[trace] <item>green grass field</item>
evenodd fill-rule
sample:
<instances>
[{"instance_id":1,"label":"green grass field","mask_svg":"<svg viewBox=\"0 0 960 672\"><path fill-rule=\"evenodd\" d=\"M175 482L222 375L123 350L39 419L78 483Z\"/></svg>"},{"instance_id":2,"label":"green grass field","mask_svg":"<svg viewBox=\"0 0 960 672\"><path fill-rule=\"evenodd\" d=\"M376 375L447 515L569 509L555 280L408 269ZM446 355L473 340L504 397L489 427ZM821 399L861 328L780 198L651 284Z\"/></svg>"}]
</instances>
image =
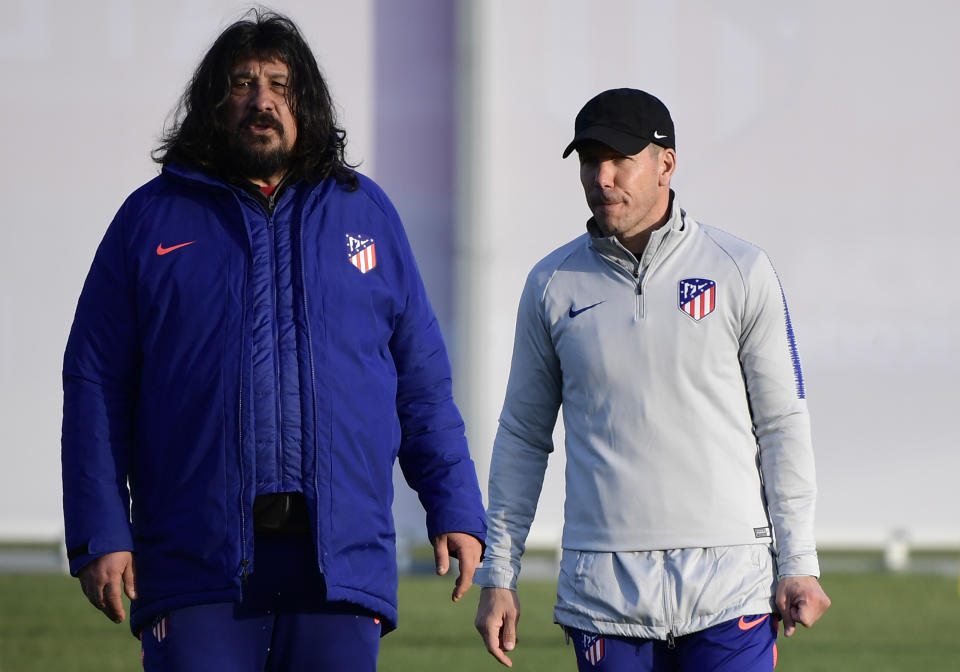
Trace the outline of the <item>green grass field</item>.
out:
<instances>
[{"instance_id":1,"label":"green grass field","mask_svg":"<svg viewBox=\"0 0 960 672\"><path fill-rule=\"evenodd\" d=\"M801 631L789 640L781 637L779 672L810 671L878 672L960 670L960 600L956 578L921 574L888 574L874 572L829 574L822 581L834 604L813 630ZM0 574L0 672L140 670L138 643L124 626L113 625L86 603L74 578L37 574ZM382 641L380 670L393 671L448 669L465 672L503 669L485 650L472 625L478 591L475 587L459 605L450 604L451 579L424 576L403 578L400 588L401 627ZM566 646L561 632L550 620L555 585L549 581L523 581L519 592L523 611L513 669L558 671L574 669L572 649Z\"/></svg>"}]
</instances>

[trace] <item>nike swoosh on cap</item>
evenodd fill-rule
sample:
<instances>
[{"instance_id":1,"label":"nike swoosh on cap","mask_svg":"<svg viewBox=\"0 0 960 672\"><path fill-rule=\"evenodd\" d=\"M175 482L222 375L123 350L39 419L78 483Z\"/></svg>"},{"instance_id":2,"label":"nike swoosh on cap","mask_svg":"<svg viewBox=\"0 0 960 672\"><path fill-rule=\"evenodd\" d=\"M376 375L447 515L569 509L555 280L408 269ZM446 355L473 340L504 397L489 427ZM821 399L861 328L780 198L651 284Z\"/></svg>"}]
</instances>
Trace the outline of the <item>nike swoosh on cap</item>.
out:
<instances>
[{"instance_id":1,"label":"nike swoosh on cap","mask_svg":"<svg viewBox=\"0 0 960 672\"><path fill-rule=\"evenodd\" d=\"M156 255L161 256L167 254L173 251L192 244L196 242L195 240L164 248L161 242L156 249Z\"/></svg>"},{"instance_id":2,"label":"nike swoosh on cap","mask_svg":"<svg viewBox=\"0 0 960 672\"><path fill-rule=\"evenodd\" d=\"M741 616L738 622L738 628L743 631L747 631L759 625L768 619L769 614L767 614L762 616L751 621L747 621L745 616Z\"/></svg>"},{"instance_id":3,"label":"nike swoosh on cap","mask_svg":"<svg viewBox=\"0 0 960 672\"><path fill-rule=\"evenodd\" d=\"M654 139L658 139L657 140L665 138L669 136L663 134L659 134L656 130L653 134Z\"/></svg>"}]
</instances>

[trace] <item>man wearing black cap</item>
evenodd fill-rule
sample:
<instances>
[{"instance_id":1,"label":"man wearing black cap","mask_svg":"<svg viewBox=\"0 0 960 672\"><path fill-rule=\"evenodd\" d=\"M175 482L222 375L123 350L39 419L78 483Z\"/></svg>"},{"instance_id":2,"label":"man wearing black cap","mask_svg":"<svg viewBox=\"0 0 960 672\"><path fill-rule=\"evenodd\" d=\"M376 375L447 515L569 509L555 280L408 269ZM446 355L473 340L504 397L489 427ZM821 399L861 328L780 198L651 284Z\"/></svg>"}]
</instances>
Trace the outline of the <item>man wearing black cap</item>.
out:
<instances>
[{"instance_id":1,"label":"man wearing black cap","mask_svg":"<svg viewBox=\"0 0 960 672\"><path fill-rule=\"evenodd\" d=\"M778 620L789 637L798 623L810 627L830 604L821 587L813 531L815 477L802 371L786 301L771 262L761 249L691 218L678 204L669 185L677 164L673 122L663 102L643 91L617 88L597 95L577 114L574 138L562 154L579 153L581 181L592 215L584 234L545 257L530 271L520 302L511 372L490 468L487 553L474 581L483 587L476 623L490 653L509 667L520 607L515 592L526 536L535 511L559 407L563 407L567 463L563 550L554 619L574 642L579 669L769 672L775 664Z\"/></svg>"}]
</instances>

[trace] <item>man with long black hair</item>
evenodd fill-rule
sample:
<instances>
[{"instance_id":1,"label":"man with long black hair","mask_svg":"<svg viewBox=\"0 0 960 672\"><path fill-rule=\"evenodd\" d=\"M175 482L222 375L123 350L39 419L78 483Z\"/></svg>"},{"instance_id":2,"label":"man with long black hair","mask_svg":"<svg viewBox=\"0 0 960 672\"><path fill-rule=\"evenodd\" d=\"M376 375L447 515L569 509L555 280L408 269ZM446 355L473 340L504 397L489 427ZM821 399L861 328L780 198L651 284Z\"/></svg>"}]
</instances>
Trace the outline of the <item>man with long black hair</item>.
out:
<instances>
[{"instance_id":1,"label":"man with long black hair","mask_svg":"<svg viewBox=\"0 0 960 672\"><path fill-rule=\"evenodd\" d=\"M395 458L424 505L438 573L447 573L452 555L460 560L453 601L465 594L481 555L485 521L476 475L451 391L450 368L440 333L398 215L383 192L344 160L345 132L337 126L330 95L311 50L289 18L255 11L226 29L207 52L183 95L174 123L153 156L163 171L126 200L104 236L81 294L65 355L62 459L66 537L70 568L90 601L116 623L126 619L121 592L131 599L131 629L142 638L146 670L375 670L380 635L394 628L397 620L392 471Z\"/></svg>"}]
</instances>

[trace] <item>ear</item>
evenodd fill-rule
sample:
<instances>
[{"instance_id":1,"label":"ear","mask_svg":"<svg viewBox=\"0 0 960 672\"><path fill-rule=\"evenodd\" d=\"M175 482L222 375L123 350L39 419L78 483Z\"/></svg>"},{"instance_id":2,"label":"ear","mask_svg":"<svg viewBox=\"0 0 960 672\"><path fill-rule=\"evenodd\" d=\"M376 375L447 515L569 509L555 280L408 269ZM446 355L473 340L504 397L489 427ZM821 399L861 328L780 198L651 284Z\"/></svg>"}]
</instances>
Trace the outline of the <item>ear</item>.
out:
<instances>
[{"instance_id":1,"label":"ear","mask_svg":"<svg viewBox=\"0 0 960 672\"><path fill-rule=\"evenodd\" d=\"M665 148L660 152L659 161L659 186L664 187L669 187L672 177L676 168L676 155L675 150L669 148Z\"/></svg>"}]
</instances>

